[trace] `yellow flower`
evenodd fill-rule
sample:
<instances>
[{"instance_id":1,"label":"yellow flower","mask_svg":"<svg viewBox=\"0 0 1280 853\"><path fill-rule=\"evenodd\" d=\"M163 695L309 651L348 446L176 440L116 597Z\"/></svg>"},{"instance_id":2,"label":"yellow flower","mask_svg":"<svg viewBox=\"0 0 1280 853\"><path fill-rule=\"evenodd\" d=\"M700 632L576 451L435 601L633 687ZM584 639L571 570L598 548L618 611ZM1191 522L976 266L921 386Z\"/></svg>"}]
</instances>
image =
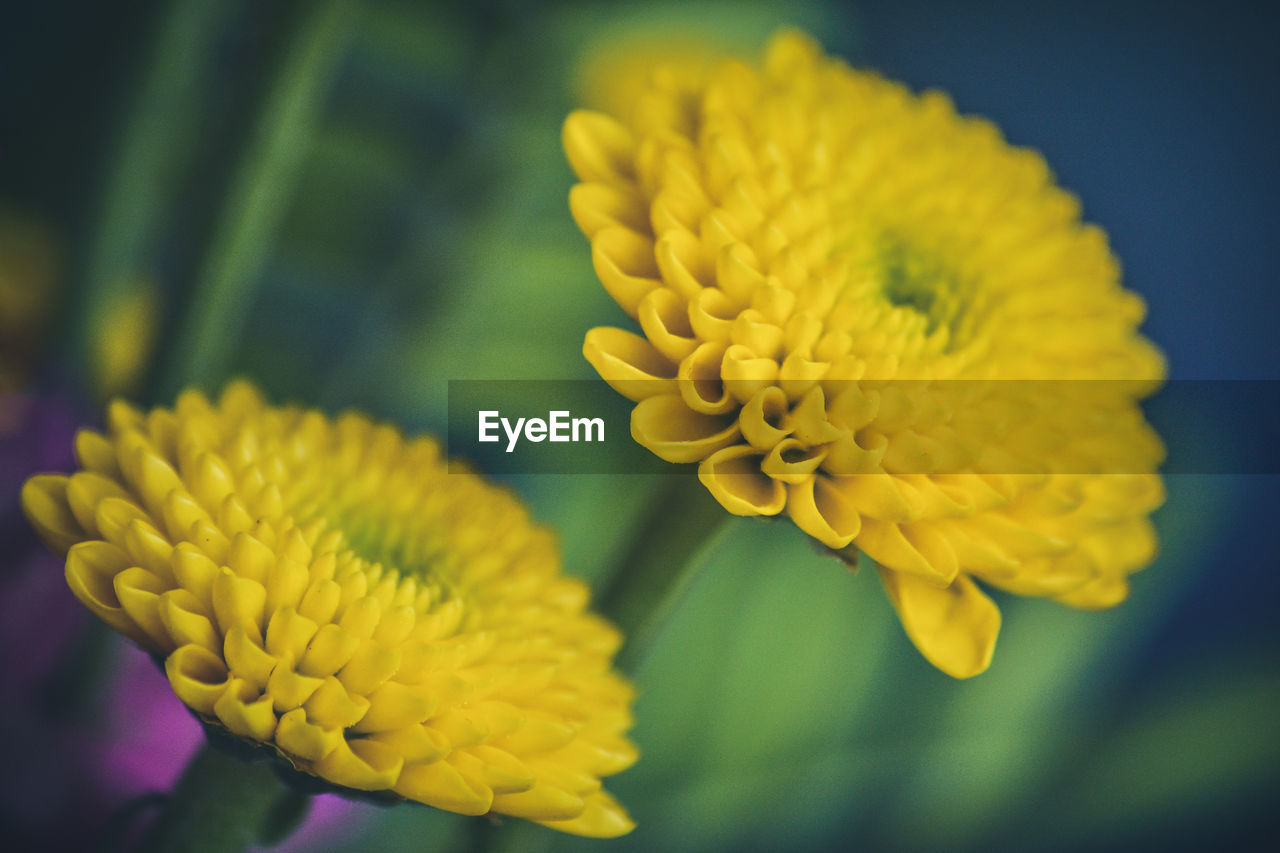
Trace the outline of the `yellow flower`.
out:
<instances>
[{"instance_id":1,"label":"yellow flower","mask_svg":"<svg viewBox=\"0 0 1280 853\"><path fill-rule=\"evenodd\" d=\"M1112 606L1127 595L1126 576L1150 562L1157 544L1147 514L1163 500L1156 469L1164 451L1137 404L1165 375L1160 352L1136 333L1145 306L1120 286L1118 268L1100 228L1080 223L1078 200L1057 187L1039 154L1008 146L990 122L958 116L945 95L919 94L828 57L801 33L783 33L772 39L760 68L726 59L699 74L678 63L654 70L624 116L575 111L563 127L566 153L580 181L569 196L574 219L591 241L595 269L604 286L644 333L600 327L588 332L583 353L610 385L637 402L631 423L634 439L668 462L698 462L700 479L728 511L742 515L789 514L798 526L854 564L859 549L873 558L908 633L929 661L958 678L977 674L989 663L999 625L999 610L975 582L1084 607Z\"/></svg>"},{"instance_id":2,"label":"yellow flower","mask_svg":"<svg viewBox=\"0 0 1280 853\"><path fill-rule=\"evenodd\" d=\"M634 689L610 667L620 637L614 628L587 611L588 588L561 573L553 534L533 524L517 498L470 473L450 473L431 438L404 439L397 430L349 412L332 421L314 410L268 407L249 384L233 383L215 406L194 390L180 396L175 407L143 413L118 400L109 407L107 435L81 430L75 442L80 472L32 477L23 488L24 511L49 545L66 556L66 579L78 598L109 625L161 657L175 694L202 718L250 741L271 745L296 767L340 786L392 794L463 814L504 813L584 836L614 836L633 828L627 813L601 787L601 778L627 768L638 754L626 737Z\"/></svg>"}]
</instances>

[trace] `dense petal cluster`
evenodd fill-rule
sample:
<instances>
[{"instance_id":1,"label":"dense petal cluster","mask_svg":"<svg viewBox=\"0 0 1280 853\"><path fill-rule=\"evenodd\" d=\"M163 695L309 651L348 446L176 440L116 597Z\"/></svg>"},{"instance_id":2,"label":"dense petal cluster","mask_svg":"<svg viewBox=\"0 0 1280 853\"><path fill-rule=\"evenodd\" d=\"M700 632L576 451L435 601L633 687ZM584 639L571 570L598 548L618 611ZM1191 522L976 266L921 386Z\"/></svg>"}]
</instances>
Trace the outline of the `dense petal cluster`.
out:
<instances>
[{"instance_id":1,"label":"dense petal cluster","mask_svg":"<svg viewBox=\"0 0 1280 853\"><path fill-rule=\"evenodd\" d=\"M987 667L999 625L999 610L975 582L1086 607L1109 607L1127 595L1126 576L1150 562L1157 544L1147 514L1162 501L1161 442L1145 422L1138 402L1164 378L1163 357L1136 332L1145 306L1122 286L1103 231L1081 222L1077 199L1057 187L1039 154L1009 146L990 122L959 116L941 93L917 94L827 57L805 35L784 32L773 39L759 68L734 60L656 66L619 116L578 110L564 124L565 151L580 182L569 195L573 217L589 239L599 280L640 329L596 328L587 334L583 353L612 387L636 401L631 424L634 439L668 462L698 463L701 480L727 510L740 515L789 515L801 529L854 563L858 549L873 558L909 635L932 663L959 677Z\"/></svg>"},{"instance_id":2,"label":"dense petal cluster","mask_svg":"<svg viewBox=\"0 0 1280 853\"><path fill-rule=\"evenodd\" d=\"M25 512L50 546L66 555L66 578L75 595L109 625L161 657L175 693L201 717L253 742L270 744L296 767L340 786L392 794L463 814L504 813L581 835L612 836L631 830L630 817L601 787L601 777L626 769L638 754L626 737L634 689L610 667L621 638L615 629L587 611L587 586L562 574L552 533L533 524L517 498L470 473L450 473L434 440L413 438L354 413L331 420L315 410L267 406L250 385L235 382L215 405L198 392L184 392L173 408L143 413L119 401L110 405L107 434L81 430L74 443L81 470L69 476L37 475L22 490Z\"/></svg>"}]
</instances>

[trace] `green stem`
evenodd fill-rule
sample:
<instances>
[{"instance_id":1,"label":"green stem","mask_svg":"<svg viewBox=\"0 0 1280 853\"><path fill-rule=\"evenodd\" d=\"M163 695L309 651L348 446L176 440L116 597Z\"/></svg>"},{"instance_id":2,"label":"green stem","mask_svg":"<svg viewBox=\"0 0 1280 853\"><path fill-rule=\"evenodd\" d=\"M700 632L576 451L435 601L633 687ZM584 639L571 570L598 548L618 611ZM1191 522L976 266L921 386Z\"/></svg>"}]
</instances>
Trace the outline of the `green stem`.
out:
<instances>
[{"instance_id":1,"label":"green stem","mask_svg":"<svg viewBox=\"0 0 1280 853\"><path fill-rule=\"evenodd\" d=\"M206 743L190 762L156 822L141 843L139 850L151 853L234 853L261 841L265 835L271 835L272 825L282 813L292 816L297 812L297 794L283 784L267 761L245 761Z\"/></svg>"},{"instance_id":2,"label":"green stem","mask_svg":"<svg viewBox=\"0 0 1280 853\"><path fill-rule=\"evenodd\" d=\"M300 5L304 15L286 49L284 59L257 114L251 143L234 177L200 269L160 388L170 394L187 384L209 384L224 379L253 303L252 294L288 207L318 125L326 97L353 29L358 0L326 0Z\"/></svg>"},{"instance_id":3,"label":"green stem","mask_svg":"<svg viewBox=\"0 0 1280 853\"><path fill-rule=\"evenodd\" d=\"M647 656L711 552L730 526L732 518L693 476L670 476L655 497L652 511L637 530L627 554L600 600L600 610L623 630L627 640L617 659L617 665L625 671L634 672Z\"/></svg>"},{"instance_id":4,"label":"green stem","mask_svg":"<svg viewBox=\"0 0 1280 853\"><path fill-rule=\"evenodd\" d=\"M128 118L115 142L97 208L79 295L71 302L78 364L94 365L101 330L97 327L109 305L117 304L154 285L157 236L184 172L190 167L209 81L216 67L214 45L230 6L218 0L174 0L167 5L143 69L137 93L128 107Z\"/></svg>"}]
</instances>

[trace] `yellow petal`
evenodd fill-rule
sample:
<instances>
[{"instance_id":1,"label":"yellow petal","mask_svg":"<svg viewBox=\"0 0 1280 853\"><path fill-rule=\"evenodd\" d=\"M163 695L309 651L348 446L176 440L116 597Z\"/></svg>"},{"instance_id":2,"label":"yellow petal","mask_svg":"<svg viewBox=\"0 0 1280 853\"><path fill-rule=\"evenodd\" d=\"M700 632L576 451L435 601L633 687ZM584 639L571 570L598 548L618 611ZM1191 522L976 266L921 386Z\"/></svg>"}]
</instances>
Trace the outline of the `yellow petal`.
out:
<instances>
[{"instance_id":1,"label":"yellow petal","mask_svg":"<svg viewBox=\"0 0 1280 853\"><path fill-rule=\"evenodd\" d=\"M599 791L585 798L582 814L573 819L560 821L539 821L544 825L556 830L586 837L613 838L626 834L634 829L635 823L623 807L607 792Z\"/></svg>"},{"instance_id":2,"label":"yellow petal","mask_svg":"<svg viewBox=\"0 0 1280 853\"><path fill-rule=\"evenodd\" d=\"M338 672L338 678L348 690L358 695L367 696L395 673L400 664L402 656L398 650L393 650L371 642L364 642L358 648L350 661Z\"/></svg>"},{"instance_id":3,"label":"yellow petal","mask_svg":"<svg viewBox=\"0 0 1280 853\"><path fill-rule=\"evenodd\" d=\"M137 625L121 605L114 589L114 577L128 565L126 556L118 548L105 542L91 540L73 545L68 553L65 569L66 580L75 597L113 628L141 645L150 646L152 641L146 631Z\"/></svg>"},{"instance_id":4,"label":"yellow petal","mask_svg":"<svg viewBox=\"0 0 1280 853\"><path fill-rule=\"evenodd\" d=\"M760 469L768 476L790 484L800 483L811 479L825 457L827 451L823 446L811 447L796 439L788 438L779 442L766 454Z\"/></svg>"},{"instance_id":5,"label":"yellow petal","mask_svg":"<svg viewBox=\"0 0 1280 853\"><path fill-rule=\"evenodd\" d=\"M415 689L393 681L387 681L368 695L369 707L363 716L351 729L357 732L366 733L398 729L422 722L434 712L439 704L437 700Z\"/></svg>"},{"instance_id":6,"label":"yellow petal","mask_svg":"<svg viewBox=\"0 0 1280 853\"><path fill-rule=\"evenodd\" d=\"M242 532L235 535L232 541L231 550L227 560L227 566L238 576L265 586L268 577L277 562L273 549L247 533Z\"/></svg>"},{"instance_id":7,"label":"yellow petal","mask_svg":"<svg viewBox=\"0 0 1280 853\"><path fill-rule=\"evenodd\" d=\"M905 530L917 530L917 526L927 528L927 522L916 526L883 521L864 516L861 530L855 539L856 545L878 563L890 569L920 577L937 586L949 584L956 576L958 565L952 551L932 548L921 548L919 539L907 536ZM934 537L927 542L931 545L936 544Z\"/></svg>"},{"instance_id":8,"label":"yellow petal","mask_svg":"<svg viewBox=\"0 0 1280 853\"><path fill-rule=\"evenodd\" d=\"M370 701L361 695L350 693L337 678L327 677L305 702L308 720L322 727L344 729L357 723L364 715L370 707Z\"/></svg>"},{"instance_id":9,"label":"yellow petal","mask_svg":"<svg viewBox=\"0 0 1280 853\"><path fill-rule=\"evenodd\" d=\"M371 743L366 740L353 741L339 740L332 751L314 762L314 769L323 777L337 784L361 790L380 790L393 787L401 774L403 759L381 744Z\"/></svg>"},{"instance_id":10,"label":"yellow petal","mask_svg":"<svg viewBox=\"0 0 1280 853\"><path fill-rule=\"evenodd\" d=\"M638 401L660 394L676 392L676 367L646 340L631 333L615 328L599 327L589 331L584 342L583 353L602 378L615 390L633 400Z\"/></svg>"},{"instance_id":11,"label":"yellow petal","mask_svg":"<svg viewBox=\"0 0 1280 853\"><path fill-rule=\"evenodd\" d=\"M599 230L592 242L592 262L603 287L624 311L633 318L637 316L639 305L647 294L663 285L654 253L654 243L650 238L620 227L610 227Z\"/></svg>"},{"instance_id":12,"label":"yellow petal","mask_svg":"<svg viewBox=\"0 0 1280 853\"><path fill-rule=\"evenodd\" d=\"M691 353L699 344L690 325L685 300L668 287L652 290L643 298L638 307L638 319L645 336L669 362L678 363Z\"/></svg>"},{"instance_id":13,"label":"yellow petal","mask_svg":"<svg viewBox=\"0 0 1280 853\"><path fill-rule=\"evenodd\" d=\"M793 429L785 423L788 409L786 396L780 388L770 386L759 391L744 405L739 414L739 423L743 436L752 446L767 452L790 434Z\"/></svg>"},{"instance_id":14,"label":"yellow petal","mask_svg":"<svg viewBox=\"0 0 1280 853\"><path fill-rule=\"evenodd\" d=\"M726 387L739 402L746 403L758 392L776 381L779 367L776 361L767 357L761 357L751 348L740 345L732 345L726 351L722 367L722 371Z\"/></svg>"},{"instance_id":15,"label":"yellow petal","mask_svg":"<svg viewBox=\"0 0 1280 853\"><path fill-rule=\"evenodd\" d=\"M150 641L147 645L151 648L167 651L177 645L170 637L159 614L159 595L166 591L166 585L158 578L140 567L131 567L114 576L114 589L122 607L129 616L146 634Z\"/></svg>"},{"instance_id":16,"label":"yellow petal","mask_svg":"<svg viewBox=\"0 0 1280 853\"><path fill-rule=\"evenodd\" d=\"M360 644L360 640L333 624L326 624L321 626L309 643L297 669L304 674L319 677L329 676L341 669L353 656Z\"/></svg>"},{"instance_id":17,"label":"yellow petal","mask_svg":"<svg viewBox=\"0 0 1280 853\"><path fill-rule=\"evenodd\" d=\"M108 497L128 499L128 495L117 482L95 472L83 471L72 475L67 482L65 495L67 503L80 526L88 535L96 537L102 536L96 522L96 511L99 504Z\"/></svg>"},{"instance_id":18,"label":"yellow petal","mask_svg":"<svg viewBox=\"0 0 1280 853\"><path fill-rule=\"evenodd\" d=\"M427 764L414 764L405 767L393 789L405 797L442 809L468 815L478 815L486 813L494 805L494 796L491 790L476 786L465 779L459 771L443 759Z\"/></svg>"},{"instance_id":19,"label":"yellow petal","mask_svg":"<svg viewBox=\"0 0 1280 853\"><path fill-rule=\"evenodd\" d=\"M835 489L828 478L815 474L789 487L787 505L788 514L804 532L817 539L830 548L838 550L849 545L861 530L861 517L856 508Z\"/></svg>"},{"instance_id":20,"label":"yellow petal","mask_svg":"<svg viewBox=\"0 0 1280 853\"><path fill-rule=\"evenodd\" d=\"M261 641L251 635L245 624L235 624L226 633L222 649L227 665L232 673L237 677L251 682L261 689L265 687L271 674L278 662L277 658L267 652L261 645Z\"/></svg>"},{"instance_id":21,"label":"yellow petal","mask_svg":"<svg viewBox=\"0 0 1280 853\"><path fill-rule=\"evenodd\" d=\"M214 706L214 713L232 733L261 742L269 740L276 730L276 719L270 696L260 696L256 687L248 682L233 678Z\"/></svg>"},{"instance_id":22,"label":"yellow petal","mask_svg":"<svg viewBox=\"0 0 1280 853\"><path fill-rule=\"evenodd\" d=\"M1000 613L996 606L967 575L960 575L948 586L940 588L922 579L881 567L880 575L908 635L926 658L944 672L957 678L967 678L984 671L989 665L1000 624Z\"/></svg>"},{"instance_id":23,"label":"yellow petal","mask_svg":"<svg viewBox=\"0 0 1280 853\"><path fill-rule=\"evenodd\" d=\"M200 646L188 645L177 648L166 659L165 666L166 674L175 692L182 701L194 710L207 715L212 714L216 703L228 686L227 670L221 658Z\"/></svg>"},{"instance_id":24,"label":"yellow petal","mask_svg":"<svg viewBox=\"0 0 1280 853\"><path fill-rule=\"evenodd\" d=\"M266 691L272 702L276 711L283 712L302 706L326 682L322 679L301 675L293 669L291 658L285 658L277 663L268 679Z\"/></svg>"},{"instance_id":25,"label":"yellow petal","mask_svg":"<svg viewBox=\"0 0 1280 853\"><path fill-rule=\"evenodd\" d=\"M535 783L534 775L528 767L508 752L485 744L480 744L470 748L469 752L483 764L483 782L496 793L517 793L530 789Z\"/></svg>"},{"instance_id":26,"label":"yellow petal","mask_svg":"<svg viewBox=\"0 0 1280 853\"><path fill-rule=\"evenodd\" d=\"M218 634L204 610L205 606L190 592L184 589L176 589L164 593L160 596L159 614L167 633L177 645L195 644L206 648L215 654L221 654L223 645L222 637Z\"/></svg>"},{"instance_id":27,"label":"yellow petal","mask_svg":"<svg viewBox=\"0 0 1280 853\"><path fill-rule=\"evenodd\" d=\"M298 708L283 714L279 719L274 737L277 745L287 753L307 761L317 761L334 750L343 739L341 728L326 729L308 721L304 709Z\"/></svg>"},{"instance_id":28,"label":"yellow petal","mask_svg":"<svg viewBox=\"0 0 1280 853\"><path fill-rule=\"evenodd\" d=\"M580 230L590 239L603 228L620 226L642 234L649 229L648 211L642 198L633 190L605 183L580 183L571 188L569 199L571 213Z\"/></svg>"},{"instance_id":29,"label":"yellow petal","mask_svg":"<svg viewBox=\"0 0 1280 853\"><path fill-rule=\"evenodd\" d=\"M559 821L568 820L581 816L586 806L582 798L549 784L539 782L530 790L518 793L494 795L493 800L493 810L514 816L541 821Z\"/></svg>"},{"instance_id":30,"label":"yellow petal","mask_svg":"<svg viewBox=\"0 0 1280 853\"><path fill-rule=\"evenodd\" d=\"M667 394L642 400L633 410L631 420L631 433L636 441L666 461L683 463L702 460L711 454L734 443L738 438L738 426L730 419L691 411L679 395Z\"/></svg>"},{"instance_id":31,"label":"yellow petal","mask_svg":"<svg viewBox=\"0 0 1280 853\"><path fill-rule=\"evenodd\" d=\"M273 656L280 658L288 657L293 660L303 657L309 643L318 630L317 624L286 605L277 610L271 615L266 634L266 650Z\"/></svg>"},{"instance_id":32,"label":"yellow petal","mask_svg":"<svg viewBox=\"0 0 1280 853\"><path fill-rule=\"evenodd\" d=\"M266 596L266 590L260 583L236 576L229 568L223 567L213 581L213 603L218 625L224 634L237 625L242 625L254 636L261 636Z\"/></svg>"},{"instance_id":33,"label":"yellow petal","mask_svg":"<svg viewBox=\"0 0 1280 853\"><path fill-rule=\"evenodd\" d=\"M83 469L99 474L109 479L117 479L120 475L114 447L110 441L94 430L82 429L77 432L74 441L76 459Z\"/></svg>"},{"instance_id":34,"label":"yellow petal","mask_svg":"<svg viewBox=\"0 0 1280 853\"><path fill-rule=\"evenodd\" d=\"M569 115L563 127L562 142L572 167L579 180L626 186L634 181L635 142L630 131L616 120L601 113L577 109Z\"/></svg>"},{"instance_id":35,"label":"yellow petal","mask_svg":"<svg viewBox=\"0 0 1280 853\"><path fill-rule=\"evenodd\" d=\"M449 753L451 746L447 738L430 728L419 724L414 724L401 728L374 732L368 736L369 740L379 742L398 754L404 756L406 764L424 764L436 761Z\"/></svg>"},{"instance_id":36,"label":"yellow petal","mask_svg":"<svg viewBox=\"0 0 1280 853\"><path fill-rule=\"evenodd\" d=\"M696 336L703 341L729 343L734 323L741 306L721 290L709 288L698 293L688 304L688 314L689 322Z\"/></svg>"},{"instance_id":37,"label":"yellow petal","mask_svg":"<svg viewBox=\"0 0 1280 853\"><path fill-rule=\"evenodd\" d=\"M492 745L505 750L516 756L524 756L549 751L565 745L573 739L575 732L568 724L549 715L531 711L514 732L496 741Z\"/></svg>"},{"instance_id":38,"label":"yellow petal","mask_svg":"<svg viewBox=\"0 0 1280 853\"><path fill-rule=\"evenodd\" d=\"M695 412L715 415L727 413L737 408L739 404L727 392L721 377L721 366L726 347L724 343L707 342L700 345L680 363L677 372L677 381L682 398L687 406Z\"/></svg>"},{"instance_id":39,"label":"yellow petal","mask_svg":"<svg viewBox=\"0 0 1280 853\"><path fill-rule=\"evenodd\" d=\"M1055 600L1067 605L1088 609L1101 609L1113 607L1127 597L1130 587L1123 577L1099 577L1069 592L1054 596Z\"/></svg>"},{"instance_id":40,"label":"yellow petal","mask_svg":"<svg viewBox=\"0 0 1280 853\"><path fill-rule=\"evenodd\" d=\"M176 581L172 569L172 558L173 546L155 527L141 519L134 519L124 531L125 548L136 564L144 568L168 586L174 585Z\"/></svg>"},{"instance_id":41,"label":"yellow petal","mask_svg":"<svg viewBox=\"0 0 1280 853\"><path fill-rule=\"evenodd\" d=\"M342 589L338 584L329 579L316 580L312 571L310 586L306 589L298 606L299 613L322 625L330 622L341 603Z\"/></svg>"},{"instance_id":42,"label":"yellow petal","mask_svg":"<svg viewBox=\"0 0 1280 853\"><path fill-rule=\"evenodd\" d=\"M704 282L709 276L702 263L700 242L690 233L681 229L674 229L662 235L654 247L654 256L663 281L688 302L696 299L706 286Z\"/></svg>"},{"instance_id":43,"label":"yellow petal","mask_svg":"<svg viewBox=\"0 0 1280 853\"><path fill-rule=\"evenodd\" d=\"M61 475L37 475L27 480L22 487L21 498L24 513L44 542L59 555L65 555L72 545L86 538L85 532L77 521L68 504L67 497L68 477Z\"/></svg>"},{"instance_id":44,"label":"yellow petal","mask_svg":"<svg viewBox=\"0 0 1280 853\"><path fill-rule=\"evenodd\" d=\"M761 453L747 445L735 445L716 452L702 461L699 467L699 479L727 510L736 515L775 515L784 508L787 497L786 488L782 482L769 478L760 471Z\"/></svg>"}]
</instances>

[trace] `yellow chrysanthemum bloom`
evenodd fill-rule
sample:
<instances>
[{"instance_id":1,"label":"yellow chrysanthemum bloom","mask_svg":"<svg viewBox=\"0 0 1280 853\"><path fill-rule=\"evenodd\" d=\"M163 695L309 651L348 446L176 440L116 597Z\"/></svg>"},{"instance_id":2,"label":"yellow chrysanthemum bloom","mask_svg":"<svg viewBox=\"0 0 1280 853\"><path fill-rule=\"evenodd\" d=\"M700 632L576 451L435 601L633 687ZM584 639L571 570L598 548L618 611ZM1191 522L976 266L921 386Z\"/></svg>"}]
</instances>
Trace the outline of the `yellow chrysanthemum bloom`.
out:
<instances>
[{"instance_id":1,"label":"yellow chrysanthemum bloom","mask_svg":"<svg viewBox=\"0 0 1280 853\"><path fill-rule=\"evenodd\" d=\"M637 402L631 423L634 439L667 461L698 462L700 479L729 512L744 515L789 514L799 527L853 563L859 549L874 559L907 632L930 662L958 678L981 672L989 663L999 625L999 610L975 582L1084 607L1113 606L1127 593L1126 576L1152 560L1156 542L1147 514L1163 500L1157 467L1164 451L1137 404L1165 375L1160 352L1136 333L1144 304L1122 286L1103 231L1081 223L1077 199L1057 187L1040 155L1007 145L990 122L959 116L941 93L917 94L828 57L805 35L785 32L772 39L760 68L726 59L697 74L677 62L654 70L625 115L575 111L564 126L564 146L579 180L569 196L574 219L591 241L594 266L604 286L644 333L598 327L587 334L584 354L610 385Z\"/></svg>"},{"instance_id":2,"label":"yellow chrysanthemum bloom","mask_svg":"<svg viewBox=\"0 0 1280 853\"><path fill-rule=\"evenodd\" d=\"M349 412L332 421L316 411L267 405L250 385L234 382L215 405L196 391L181 394L175 407L143 413L118 400L109 407L107 435L82 430L74 442L81 470L69 476L41 475L28 480L22 495L25 512L50 546L66 555L66 577L74 594L105 622L163 659L176 695L202 718L252 742L271 745L296 767L340 786L392 794L463 814L503 813L587 836L616 836L633 828L627 813L601 788L601 777L624 770L638 755L626 736L634 688L610 667L621 637L613 627L587 611L588 587L561 574L557 546L550 531L533 524L517 498L470 473L450 473L431 438L404 439L397 430Z\"/></svg>"}]
</instances>

